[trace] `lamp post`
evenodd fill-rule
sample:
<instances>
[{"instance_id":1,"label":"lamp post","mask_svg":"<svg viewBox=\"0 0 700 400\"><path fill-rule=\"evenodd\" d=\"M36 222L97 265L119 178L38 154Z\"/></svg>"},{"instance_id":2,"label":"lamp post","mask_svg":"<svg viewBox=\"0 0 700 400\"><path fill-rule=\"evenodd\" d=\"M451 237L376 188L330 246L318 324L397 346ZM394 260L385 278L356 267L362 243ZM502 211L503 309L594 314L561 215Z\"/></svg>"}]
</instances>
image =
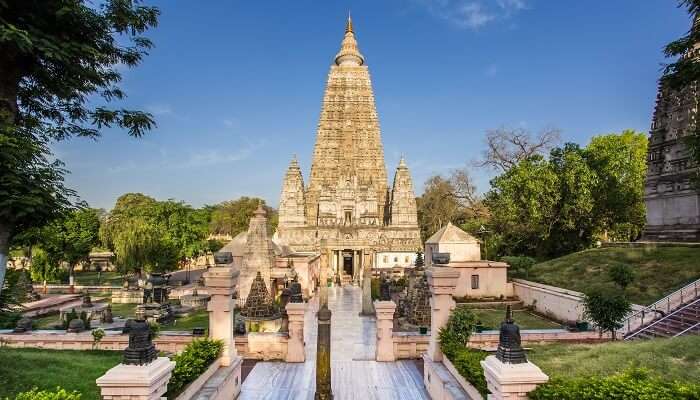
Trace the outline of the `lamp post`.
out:
<instances>
[{"instance_id":1,"label":"lamp post","mask_svg":"<svg viewBox=\"0 0 700 400\"><path fill-rule=\"evenodd\" d=\"M482 239L482 241L484 245L484 259L488 261L488 251L486 239L486 235L492 231L486 229L483 225L481 225L477 233Z\"/></svg>"}]
</instances>

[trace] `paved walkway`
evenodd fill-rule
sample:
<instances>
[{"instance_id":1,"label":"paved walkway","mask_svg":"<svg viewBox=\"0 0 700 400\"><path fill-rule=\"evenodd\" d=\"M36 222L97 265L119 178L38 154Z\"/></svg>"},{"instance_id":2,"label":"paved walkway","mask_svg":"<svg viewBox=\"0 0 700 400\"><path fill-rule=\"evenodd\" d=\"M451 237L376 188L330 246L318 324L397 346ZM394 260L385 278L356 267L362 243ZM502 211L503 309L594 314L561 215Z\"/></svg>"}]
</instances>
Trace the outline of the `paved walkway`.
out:
<instances>
[{"instance_id":1,"label":"paved walkway","mask_svg":"<svg viewBox=\"0 0 700 400\"><path fill-rule=\"evenodd\" d=\"M373 317L362 317L358 315L361 310L361 290L353 285L340 288L328 288L329 307L332 312L331 352L332 372L332 385L335 400L417 400L430 399L423 385L422 376L412 361L384 362L379 363L374 361L376 340L376 323ZM305 318L306 363L258 362L243 384L240 400L313 399L315 390L316 336L317 332L315 315L318 308L317 296L309 304Z\"/></svg>"}]
</instances>

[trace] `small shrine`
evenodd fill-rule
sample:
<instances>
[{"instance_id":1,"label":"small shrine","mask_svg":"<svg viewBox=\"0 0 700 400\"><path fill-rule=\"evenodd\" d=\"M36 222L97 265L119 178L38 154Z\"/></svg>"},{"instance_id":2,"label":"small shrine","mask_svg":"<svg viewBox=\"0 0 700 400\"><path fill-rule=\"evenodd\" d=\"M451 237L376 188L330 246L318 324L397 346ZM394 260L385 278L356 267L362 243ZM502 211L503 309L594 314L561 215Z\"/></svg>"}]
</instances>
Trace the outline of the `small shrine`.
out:
<instances>
[{"instance_id":1,"label":"small shrine","mask_svg":"<svg viewBox=\"0 0 700 400\"><path fill-rule=\"evenodd\" d=\"M245 321L246 332L277 332L281 327L281 315L270 294L260 272L258 272L251 285L250 290L241 311L241 315Z\"/></svg>"},{"instance_id":2,"label":"small shrine","mask_svg":"<svg viewBox=\"0 0 700 400\"><path fill-rule=\"evenodd\" d=\"M136 309L137 318L158 323L169 322L173 317L173 313L172 308L168 302L168 293L169 289L166 278L162 274L154 273L149 276L146 283L143 294L143 304L139 304Z\"/></svg>"}]
</instances>

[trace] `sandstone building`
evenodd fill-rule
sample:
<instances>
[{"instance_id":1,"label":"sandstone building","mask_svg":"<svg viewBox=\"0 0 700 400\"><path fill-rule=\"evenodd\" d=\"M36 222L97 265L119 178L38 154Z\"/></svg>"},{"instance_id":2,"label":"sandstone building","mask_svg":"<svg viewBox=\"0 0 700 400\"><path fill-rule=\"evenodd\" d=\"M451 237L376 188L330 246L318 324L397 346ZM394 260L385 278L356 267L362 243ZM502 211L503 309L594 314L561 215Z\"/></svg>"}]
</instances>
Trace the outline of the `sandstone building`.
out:
<instances>
[{"instance_id":1,"label":"sandstone building","mask_svg":"<svg viewBox=\"0 0 700 400\"><path fill-rule=\"evenodd\" d=\"M392 187L388 183L379 124L369 72L354 36L352 21L348 18L344 38L329 73L325 90L308 185L305 185L303 175L295 157L291 162L284 178L279 207L279 224L275 240L288 246L296 252L311 252L330 251L332 268L338 277L357 280L363 266L383 264L405 266L413 263L415 252L421 248L415 195L409 170L403 158L396 169Z\"/></svg>"},{"instance_id":2,"label":"sandstone building","mask_svg":"<svg viewBox=\"0 0 700 400\"><path fill-rule=\"evenodd\" d=\"M643 240L674 241L700 241L700 193L692 187L691 178L698 170L698 166L693 164L688 151L683 142L683 137L696 134L699 101L698 82L694 82L680 90L673 90L660 83L650 132L647 163L647 175L645 185L645 202L647 210L647 222L643 235ZM698 48L696 50L688 57L698 57Z\"/></svg>"}]
</instances>

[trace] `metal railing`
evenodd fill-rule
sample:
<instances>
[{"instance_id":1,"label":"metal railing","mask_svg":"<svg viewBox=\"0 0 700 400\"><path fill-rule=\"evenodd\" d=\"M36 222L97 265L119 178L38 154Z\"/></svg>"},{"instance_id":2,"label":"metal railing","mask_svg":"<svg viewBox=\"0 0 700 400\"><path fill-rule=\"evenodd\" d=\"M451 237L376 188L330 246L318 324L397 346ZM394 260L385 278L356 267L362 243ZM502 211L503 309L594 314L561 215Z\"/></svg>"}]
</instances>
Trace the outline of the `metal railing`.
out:
<instances>
[{"instance_id":1,"label":"metal railing","mask_svg":"<svg viewBox=\"0 0 700 400\"><path fill-rule=\"evenodd\" d=\"M673 336L676 337L677 337L682 335L688 332L697 328L700 332L700 322L699 322L691 326Z\"/></svg>"},{"instance_id":2,"label":"metal railing","mask_svg":"<svg viewBox=\"0 0 700 400\"><path fill-rule=\"evenodd\" d=\"M656 320L665 316L670 313L675 309L689 301L697 299L700 295L700 279L694 281L652 304L629 315L623 322L623 327L616 332L622 337Z\"/></svg>"},{"instance_id":3,"label":"metal railing","mask_svg":"<svg viewBox=\"0 0 700 400\"><path fill-rule=\"evenodd\" d=\"M628 340L633 338L639 334L646 331L660 323L664 321L686 309L692 307L696 305L700 305L700 298L690 303L683 306L677 309L661 318L642 328L636 331L632 334L624 338ZM678 336L677 334L673 337Z\"/></svg>"}]
</instances>

